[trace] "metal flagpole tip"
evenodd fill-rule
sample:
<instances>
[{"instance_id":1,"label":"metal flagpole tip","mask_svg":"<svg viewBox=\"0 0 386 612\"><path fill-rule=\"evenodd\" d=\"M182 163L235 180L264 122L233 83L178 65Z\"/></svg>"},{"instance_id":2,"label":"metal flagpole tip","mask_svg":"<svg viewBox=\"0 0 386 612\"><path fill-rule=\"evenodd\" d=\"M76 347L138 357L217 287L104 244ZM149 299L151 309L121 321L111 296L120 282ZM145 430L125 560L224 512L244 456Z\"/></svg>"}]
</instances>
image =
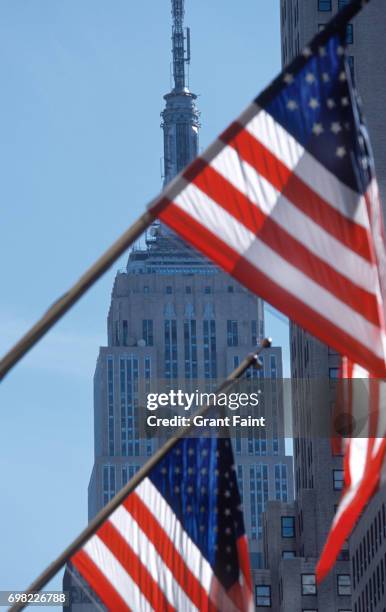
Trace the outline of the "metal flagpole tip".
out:
<instances>
[{"instance_id":1,"label":"metal flagpole tip","mask_svg":"<svg viewBox=\"0 0 386 612\"><path fill-rule=\"evenodd\" d=\"M266 348L270 348L272 345L272 338L270 337L265 337L261 342L256 351L252 356L253 356L253 367L257 369L261 369L263 367L263 363L259 355L260 355L261 351Z\"/></svg>"},{"instance_id":2,"label":"metal flagpole tip","mask_svg":"<svg viewBox=\"0 0 386 612\"><path fill-rule=\"evenodd\" d=\"M270 348L272 345L272 339L271 337L268 337L264 338L261 344L261 348Z\"/></svg>"}]
</instances>

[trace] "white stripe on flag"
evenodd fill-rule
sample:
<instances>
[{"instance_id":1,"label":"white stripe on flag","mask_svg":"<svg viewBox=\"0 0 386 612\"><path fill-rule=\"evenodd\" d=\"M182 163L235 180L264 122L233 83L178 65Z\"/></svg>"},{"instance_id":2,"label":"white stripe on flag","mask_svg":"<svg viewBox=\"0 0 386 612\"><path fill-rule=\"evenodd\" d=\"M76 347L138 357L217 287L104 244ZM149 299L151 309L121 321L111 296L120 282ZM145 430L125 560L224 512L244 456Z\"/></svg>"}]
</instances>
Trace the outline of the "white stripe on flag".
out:
<instances>
[{"instance_id":1,"label":"white stripe on flag","mask_svg":"<svg viewBox=\"0 0 386 612\"><path fill-rule=\"evenodd\" d=\"M379 302L381 302L377 271L376 266L367 261L343 244L295 206L275 188L250 165L239 157L236 151L230 147L226 147L213 161L211 166L231 184L242 193L266 215L271 217L275 222L312 253L317 256L357 285L377 296Z\"/></svg>"},{"instance_id":2,"label":"white stripe on flag","mask_svg":"<svg viewBox=\"0 0 386 612\"><path fill-rule=\"evenodd\" d=\"M222 608L230 612L238 612L237 608L228 597L224 589L214 574L212 569L208 561L203 556L198 548L185 531L173 511L164 498L150 480L147 478L140 483L135 491L136 493L154 516L164 531L173 541L175 547L183 558L185 563L188 568L197 579L210 597L215 593L217 597L213 600L216 605L220 601L224 602Z\"/></svg>"},{"instance_id":3,"label":"white stripe on flag","mask_svg":"<svg viewBox=\"0 0 386 612\"><path fill-rule=\"evenodd\" d=\"M194 612L198 610L174 578L172 572L165 564L152 543L141 529L138 524L129 512L121 505L110 517L111 522L147 569L170 603L178 610L187 610Z\"/></svg>"},{"instance_id":4,"label":"white stripe on flag","mask_svg":"<svg viewBox=\"0 0 386 612\"><path fill-rule=\"evenodd\" d=\"M110 550L98 536L94 535L84 546L83 549L126 603L130 606L130 608L139 612L151 612L153 609L136 584Z\"/></svg>"},{"instance_id":5,"label":"white stripe on flag","mask_svg":"<svg viewBox=\"0 0 386 612\"><path fill-rule=\"evenodd\" d=\"M250 231L193 184L189 184L174 200L174 203L216 236L219 234L219 219L222 219L221 230L221 239L254 266L270 278L281 288L287 291L334 324L338 321L342 330L366 347L371 346L373 352L377 357L384 358L386 344L385 337L381 330L369 322L359 313L355 311L289 263L261 241Z\"/></svg>"}]
</instances>

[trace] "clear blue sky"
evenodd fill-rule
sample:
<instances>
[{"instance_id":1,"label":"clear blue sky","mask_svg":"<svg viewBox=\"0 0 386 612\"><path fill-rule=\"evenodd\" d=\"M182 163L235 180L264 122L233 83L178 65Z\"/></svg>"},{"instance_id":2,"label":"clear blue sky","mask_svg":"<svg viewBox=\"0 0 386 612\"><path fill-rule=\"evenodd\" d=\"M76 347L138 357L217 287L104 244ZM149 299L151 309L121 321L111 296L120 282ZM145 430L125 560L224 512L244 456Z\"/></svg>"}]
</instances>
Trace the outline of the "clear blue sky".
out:
<instances>
[{"instance_id":1,"label":"clear blue sky","mask_svg":"<svg viewBox=\"0 0 386 612\"><path fill-rule=\"evenodd\" d=\"M3 354L42 313L137 216L159 190L162 143L159 114L163 107L162 95L170 89L170 0L2 0L0 7L0 202L1 214L0 247L1 263L0 350ZM92 377L99 346L105 344L106 317L115 269L125 266L124 257L5 379L0 390L0 589L22 589L78 534L87 520L87 487L93 459ZM198 103L202 114L201 147L205 147L274 76L280 66L279 1L186 0L186 22L192 33L191 89L199 95ZM287 326L268 315L268 329L277 344L287 343Z\"/></svg>"}]
</instances>

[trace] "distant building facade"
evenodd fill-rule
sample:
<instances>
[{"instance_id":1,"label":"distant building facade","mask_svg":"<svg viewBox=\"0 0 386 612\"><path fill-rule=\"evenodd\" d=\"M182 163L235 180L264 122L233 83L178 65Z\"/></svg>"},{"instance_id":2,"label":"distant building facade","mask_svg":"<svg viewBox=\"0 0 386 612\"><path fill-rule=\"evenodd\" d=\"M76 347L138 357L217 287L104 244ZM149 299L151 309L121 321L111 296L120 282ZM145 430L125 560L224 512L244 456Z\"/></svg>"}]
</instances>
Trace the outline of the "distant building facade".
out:
<instances>
[{"instance_id":1,"label":"distant building facade","mask_svg":"<svg viewBox=\"0 0 386 612\"><path fill-rule=\"evenodd\" d=\"M385 554L385 541L372 549L366 570L354 560L360 553L362 541L371 527L365 517L360 521L350 544L346 543L334 568L318 588L315 579L315 566L327 537L343 485L342 457L333 456L327 433L330 429L335 400L334 383L339 371L339 355L291 322L290 331L294 449L295 501L292 505L270 501L264 520L264 542L266 569L255 574L257 610L270 607L276 612L343 612L377 610L384 612L386 605L381 583L377 581L382 571L381 556ZM384 126L386 103L386 49L384 33L386 29L386 13L384 0L373 0L347 28L348 53L353 78L361 96L373 146L377 173L385 211L386 201L386 131ZM289 63L338 10L347 4L349 0L281 0L281 36L283 65ZM365 515L376 521L382 520L383 502L377 497L370 505ZM359 601L372 602L369 607L364 607ZM381 525L377 522L377 538ZM370 587L373 594L370 601Z\"/></svg>"},{"instance_id":2,"label":"distant building facade","mask_svg":"<svg viewBox=\"0 0 386 612\"><path fill-rule=\"evenodd\" d=\"M353 589L353 612L386 612L386 486L384 482L380 489L365 510L350 539L350 548L351 570Z\"/></svg>"}]
</instances>

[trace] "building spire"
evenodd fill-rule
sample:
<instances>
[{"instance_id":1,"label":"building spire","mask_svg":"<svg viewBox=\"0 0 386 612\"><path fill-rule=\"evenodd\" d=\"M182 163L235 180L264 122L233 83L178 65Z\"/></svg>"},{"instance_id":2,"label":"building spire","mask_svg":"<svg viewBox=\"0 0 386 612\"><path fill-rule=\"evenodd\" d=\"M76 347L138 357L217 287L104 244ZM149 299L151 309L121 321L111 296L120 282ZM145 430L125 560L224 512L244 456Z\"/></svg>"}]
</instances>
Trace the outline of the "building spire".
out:
<instances>
[{"instance_id":1,"label":"building spire","mask_svg":"<svg viewBox=\"0 0 386 612\"><path fill-rule=\"evenodd\" d=\"M174 87L171 92L164 96L166 103L165 110L161 113L162 121L161 125L164 133L164 186L169 182L190 162L198 155L198 146L199 114L195 102L197 96L188 90L185 75L185 64L190 63L190 30L186 27L186 37L183 24L184 16L184 0L172 0L172 15L173 19L172 36L173 69Z\"/></svg>"},{"instance_id":2,"label":"building spire","mask_svg":"<svg viewBox=\"0 0 386 612\"><path fill-rule=\"evenodd\" d=\"M186 36L185 38L183 25L184 17L184 0L172 0L172 14L173 18L172 39L173 67L174 91L180 91L184 89L186 85L185 78L185 63L190 63L190 29L186 28ZM185 39L186 41L186 56L185 53Z\"/></svg>"}]
</instances>

